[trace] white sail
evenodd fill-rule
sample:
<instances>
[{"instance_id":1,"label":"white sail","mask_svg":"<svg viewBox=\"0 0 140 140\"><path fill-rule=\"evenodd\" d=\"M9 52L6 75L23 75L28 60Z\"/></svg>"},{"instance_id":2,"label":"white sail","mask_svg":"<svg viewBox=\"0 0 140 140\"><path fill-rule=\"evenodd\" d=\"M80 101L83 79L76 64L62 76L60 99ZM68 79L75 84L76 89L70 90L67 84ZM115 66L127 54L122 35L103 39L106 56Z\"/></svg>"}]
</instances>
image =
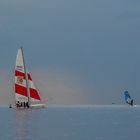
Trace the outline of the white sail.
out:
<instances>
[{"instance_id":1,"label":"white sail","mask_svg":"<svg viewBox=\"0 0 140 140\"><path fill-rule=\"evenodd\" d=\"M27 86L25 76L25 69L23 55L21 47L20 49L18 49L16 60L15 73L15 99L16 103L19 102L28 102L27 90Z\"/></svg>"}]
</instances>

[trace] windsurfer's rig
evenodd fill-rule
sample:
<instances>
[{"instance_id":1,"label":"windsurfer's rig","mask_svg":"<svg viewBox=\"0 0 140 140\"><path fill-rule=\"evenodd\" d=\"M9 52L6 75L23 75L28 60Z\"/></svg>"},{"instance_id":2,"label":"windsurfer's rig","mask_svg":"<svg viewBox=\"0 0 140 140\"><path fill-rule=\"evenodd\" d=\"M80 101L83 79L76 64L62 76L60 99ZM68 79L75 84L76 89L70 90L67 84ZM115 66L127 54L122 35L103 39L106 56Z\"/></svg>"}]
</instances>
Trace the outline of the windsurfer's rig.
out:
<instances>
[{"instance_id":1,"label":"windsurfer's rig","mask_svg":"<svg viewBox=\"0 0 140 140\"><path fill-rule=\"evenodd\" d=\"M128 91L124 91L125 102L130 105L133 106L133 100L130 95Z\"/></svg>"}]
</instances>

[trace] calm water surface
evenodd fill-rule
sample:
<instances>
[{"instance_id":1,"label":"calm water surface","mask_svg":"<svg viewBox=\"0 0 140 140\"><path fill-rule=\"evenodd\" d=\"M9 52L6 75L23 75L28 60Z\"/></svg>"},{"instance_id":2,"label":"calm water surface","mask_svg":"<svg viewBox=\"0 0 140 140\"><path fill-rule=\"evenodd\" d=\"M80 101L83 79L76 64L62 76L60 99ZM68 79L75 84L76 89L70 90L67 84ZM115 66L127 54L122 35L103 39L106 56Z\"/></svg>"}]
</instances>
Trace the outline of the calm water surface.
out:
<instances>
[{"instance_id":1,"label":"calm water surface","mask_svg":"<svg viewBox=\"0 0 140 140\"><path fill-rule=\"evenodd\" d=\"M63 108L65 107L59 108L51 107L47 109L33 110L18 110L0 107L0 127L1 125L0 134L0 140L136 140L140 139L140 107L91 107Z\"/></svg>"}]
</instances>

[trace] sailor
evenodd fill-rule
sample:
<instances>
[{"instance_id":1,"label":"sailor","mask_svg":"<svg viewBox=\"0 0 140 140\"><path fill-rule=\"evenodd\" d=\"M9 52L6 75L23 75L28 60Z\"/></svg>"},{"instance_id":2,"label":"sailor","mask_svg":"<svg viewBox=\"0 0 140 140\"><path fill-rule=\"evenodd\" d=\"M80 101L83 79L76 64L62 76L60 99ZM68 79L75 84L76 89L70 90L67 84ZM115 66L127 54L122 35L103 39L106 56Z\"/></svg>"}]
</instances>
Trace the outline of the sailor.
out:
<instances>
[{"instance_id":1,"label":"sailor","mask_svg":"<svg viewBox=\"0 0 140 140\"><path fill-rule=\"evenodd\" d=\"M26 104L27 108L29 108L29 103L27 101Z\"/></svg>"},{"instance_id":2,"label":"sailor","mask_svg":"<svg viewBox=\"0 0 140 140\"><path fill-rule=\"evenodd\" d=\"M26 103L24 101L23 105L24 103L24 108L26 108Z\"/></svg>"},{"instance_id":3,"label":"sailor","mask_svg":"<svg viewBox=\"0 0 140 140\"><path fill-rule=\"evenodd\" d=\"M21 102L20 105L20 107L23 107L23 102Z\"/></svg>"},{"instance_id":4,"label":"sailor","mask_svg":"<svg viewBox=\"0 0 140 140\"><path fill-rule=\"evenodd\" d=\"M132 98L130 105L131 104L132 107L133 105L133 100Z\"/></svg>"},{"instance_id":5,"label":"sailor","mask_svg":"<svg viewBox=\"0 0 140 140\"><path fill-rule=\"evenodd\" d=\"M16 103L17 108L20 107L20 102L18 100Z\"/></svg>"}]
</instances>

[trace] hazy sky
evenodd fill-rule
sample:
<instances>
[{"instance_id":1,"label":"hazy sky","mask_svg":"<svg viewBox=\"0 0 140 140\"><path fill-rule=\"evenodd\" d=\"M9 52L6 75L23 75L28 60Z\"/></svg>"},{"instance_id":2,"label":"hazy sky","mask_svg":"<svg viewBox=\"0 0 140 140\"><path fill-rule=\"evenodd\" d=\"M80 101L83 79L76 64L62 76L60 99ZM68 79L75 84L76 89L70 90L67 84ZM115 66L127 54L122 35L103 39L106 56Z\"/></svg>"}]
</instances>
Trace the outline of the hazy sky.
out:
<instances>
[{"instance_id":1,"label":"hazy sky","mask_svg":"<svg viewBox=\"0 0 140 140\"><path fill-rule=\"evenodd\" d=\"M33 79L40 90L43 98L48 98L50 104L111 104L112 102L118 104L123 104L123 99L122 92L127 89L131 94L137 104L140 104L140 0L67 0L1 0L0 3L0 75L0 104L11 102L13 95L13 80L15 61L17 50L20 46L23 46L26 62L33 76Z\"/></svg>"}]
</instances>

